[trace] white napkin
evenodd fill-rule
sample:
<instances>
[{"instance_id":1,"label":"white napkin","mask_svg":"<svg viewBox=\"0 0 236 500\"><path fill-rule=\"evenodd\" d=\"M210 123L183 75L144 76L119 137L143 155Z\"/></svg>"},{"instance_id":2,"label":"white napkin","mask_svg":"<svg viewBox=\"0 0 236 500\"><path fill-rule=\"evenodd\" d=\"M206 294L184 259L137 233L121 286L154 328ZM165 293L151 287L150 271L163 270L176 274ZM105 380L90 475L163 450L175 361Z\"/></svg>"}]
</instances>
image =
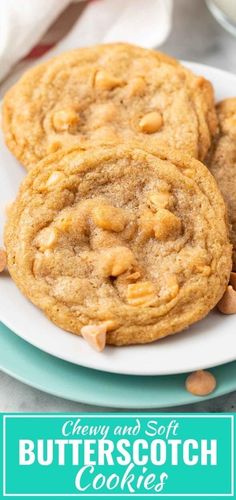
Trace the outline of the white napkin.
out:
<instances>
[{"instance_id":1,"label":"white napkin","mask_svg":"<svg viewBox=\"0 0 236 500\"><path fill-rule=\"evenodd\" d=\"M65 8L70 2L70 0L0 0L0 81L6 75L14 64L28 53L41 38L51 24Z\"/></svg>"},{"instance_id":2,"label":"white napkin","mask_svg":"<svg viewBox=\"0 0 236 500\"><path fill-rule=\"evenodd\" d=\"M162 44L170 32L171 24L172 0L92 0L86 5L81 15L67 36L43 57L43 59L67 49L99 43L118 41L125 41L147 47L156 47ZM0 0L0 81L4 78L15 63L27 54L39 41L52 23L72 0Z\"/></svg>"},{"instance_id":3,"label":"white napkin","mask_svg":"<svg viewBox=\"0 0 236 500\"><path fill-rule=\"evenodd\" d=\"M75 47L86 46L99 43L106 43L120 41L128 42L150 48L159 46L166 40L171 28L172 0L97 0L90 2L70 32L49 54L57 53Z\"/></svg>"}]
</instances>

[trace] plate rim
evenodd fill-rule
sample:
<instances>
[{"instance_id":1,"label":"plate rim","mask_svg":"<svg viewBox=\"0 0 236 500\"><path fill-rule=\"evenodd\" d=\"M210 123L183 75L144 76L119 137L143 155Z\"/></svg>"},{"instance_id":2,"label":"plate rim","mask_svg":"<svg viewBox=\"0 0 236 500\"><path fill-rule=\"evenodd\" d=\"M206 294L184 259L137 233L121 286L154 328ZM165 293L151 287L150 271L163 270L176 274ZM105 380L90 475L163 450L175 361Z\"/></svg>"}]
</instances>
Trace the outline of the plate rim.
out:
<instances>
[{"instance_id":1,"label":"plate rim","mask_svg":"<svg viewBox=\"0 0 236 500\"><path fill-rule=\"evenodd\" d=\"M36 383L32 378L32 372L25 376L17 372L20 370L14 364L14 368L9 368L6 359L2 362L0 353L0 368L3 372L22 383L41 391L66 400L98 407L100 406L107 408L137 410L169 408L184 405L202 403L233 392L236 390L236 376L234 380L230 374L230 382L222 381L216 391L206 397L197 397L190 394L184 389L183 378L184 373L177 375L180 385L176 390L176 385L172 390L172 382L171 380L174 376L176 381L176 375L170 375L148 377L148 378L157 381L157 394L158 392L158 384L161 384L163 379L168 379L168 384L174 395L180 391L180 396L177 396L177 400L164 402L152 399L148 405L139 400L138 402L127 400L118 402L114 400L110 402L105 399L100 400L95 391L95 404L94 401L94 392L84 391L84 395L81 397L78 390L78 396L75 397L71 394L66 394L60 382L60 378L55 375L48 377L49 383L47 386L40 380ZM28 345L28 350L32 353L33 367L40 367L42 358L51 366L52 357L54 363L59 366L64 366L65 374L68 368L79 372L89 372L93 379L99 373L103 378L110 377L113 379L112 384L114 384L114 379L133 379L137 378L145 381L147 377L117 374L110 373L83 367L75 365L44 352L21 338L13 334L15 340L11 339L12 331L5 326L4 324L0 323L0 334L6 337L5 343L12 344L16 343L18 348L17 351L10 349L16 356L19 364L19 346L25 356L26 356L24 343ZM230 368L232 372L231 364L235 373L236 361L232 363L227 363L215 368L216 378L225 377L225 373ZM51 382L57 378L57 389L50 387ZM122 389L122 381L118 382ZM225 384L231 383L230 388ZM25 363L24 358L20 363ZM7 332L1 331L6 328Z\"/></svg>"},{"instance_id":2,"label":"plate rim","mask_svg":"<svg viewBox=\"0 0 236 500\"><path fill-rule=\"evenodd\" d=\"M144 377L167 376L175 376L190 372L199 370L204 369L209 369L233 362L236 360L234 353L231 358L230 356L227 361L222 363L222 361L207 363L207 366L204 362L201 364L198 363L194 365L192 364L182 369L178 369L177 372L176 369L169 370L161 373L154 372L153 370L144 373L137 370L129 369L129 366L127 367L125 372L117 369L115 365L111 365L110 367L97 367L95 362L91 362L89 363L85 360L80 360L80 362L76 362L69 357L71 356L67 356L67 359L59 353L55 354L51 348L42 348L40 344L37 341L33 343L27 338L25 338L23 334L17 333L11 326L8 321L0 320L0 324L2 322L15 336L21 339L25 342L46 354L47 354L60 360L78 366L96 371L101 371L105 373L109 373L117 375L138 376ZM117 349L117 346L107 346L107 348ZM62 330L65 334L74 335L69 332ZM133 345L124 347L132 349ZM134 345L141 348L143 345ZM185 334L185 331L179 332L179 333ZM152 342L147 345L152 345ZM154 341L153 343L155 346L156 344Z\"/></svg>"}]
</instances>

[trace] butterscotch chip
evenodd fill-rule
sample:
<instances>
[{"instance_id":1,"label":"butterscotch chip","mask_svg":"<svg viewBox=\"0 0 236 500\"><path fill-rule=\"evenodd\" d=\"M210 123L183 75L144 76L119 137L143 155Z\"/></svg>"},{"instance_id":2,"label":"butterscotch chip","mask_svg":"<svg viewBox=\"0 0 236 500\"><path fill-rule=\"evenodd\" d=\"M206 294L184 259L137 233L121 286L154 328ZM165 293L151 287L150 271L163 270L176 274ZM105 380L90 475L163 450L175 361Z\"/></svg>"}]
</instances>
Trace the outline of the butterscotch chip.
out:
<instances>
[{"instance_id":1,"label":"butterscotch chip","mask_svg":"<svg viewBox=\"0 0 236 500\"><path fill-rule=\"evenodd\" d=\"M151 192L148 197L148 203L151 209L155 212L159 209L162 208L170 208L173 206L174 200L173 196L170 195L169 192L164 192L160 191L158 192Z\"/></svg>"},{"instance_id":2,"label":"butterscotch chip","mask_svg":"<svg viewBox=\"0 0 236 500\"><path fill-rule=\"evenodd\" d=\"M141 231L142 238L146 239L151 238L154 234L154 218L153 213L150 209L146 208L140 211L140 213L138 223L139 221L139 227Z\"/></svg>"},{"instance_id":3,"label":"butterscotch chip","mask_svg":"<svg viewBox=\"0 0 236 500\"><path fill-rule=\"evenodd\" d=\"M147 114L143 116L139 123L139 127L141 131L145 133L150 134L157 132L162 127L163 121L162 117L160 113L156 111Z\"/></svg>"},{"instance_id":4,"label":"butterscotch chip","mask_svg":"<svg viewBox=\"0 0 236 500\"><path fill-rule=\"evenodd\" d=\"M113 76L108 72L103 70L99 71L98 71L95 77L95 86L97 89L104 90L111 90L122 85L123 84L122 80L119 79Z\"/></svg>"},{"instance_id":5,"label":"butterscotch chip","mask_svg":"<svg viewBox=\"0 0 236 500\"><path fill-rule=\"evenodd\" d=\"M165 149L155 149L153 153L129 143L110 147L97 147L88 151L77 148L61 151L46 157L31 170L23 182L16 200L10 212L5 231L5 243L8 256L8 268L11 275L24 294L58 326L77 335L84 334L84 325L97 327L105 324L107 333L102 328L103 342L105 335L107 344L120 345L151 342L182 330L202 318L217 304L227 285L231 269L231 246L228 240L228 229L225 217L225 205L214 180L206 167L191 157ZM166 193L175 200L168 208L150 209L149 193ZM64 173L63 181L56 183L56 188L45 188L46 183L54 173ZM144 228L140 221L150 215L150 229L143 238ZM190 179L185 176L185 168L191 168L196 175ZM85 333L95 340L97 333L86 327Z\"/></svg>"},{"instance_id":6,"label":"butterscotch chip","mask_svg":"<svg viewBox=\"0 0 236 500\"><path fill-rule=\"evenodd\" d=\"M139 96L144 95L146 88L146 83L144 78L140 76L137 76L130 81L128 87L128 95L131 97L135 96Z\"/></svg>"},{"instance_id":7,"label":"butterscotch chip","mask_svg":"<svg viewBox=\"0 0 236 500\"><path fill-rule=\"evenodd\" d=\"M37 237L35 241L36 245L41 251L45 251L47 249L53 248L56 244L58 237L58 232L56 228L52 227L43 229L37 236Z\"/></svg>"},{"instance_id":8,"label":"butterscotch chip","mask_svg":"<svg viewBox=\"0 0 236 500\"><path fill-rule=\"evenodd\" d=\"M73 226L75 226L75 223L74 219L71 213L69 211L67 214L63 214L63 216L57 218L56 225L56 227L60 230L58 231L64 232L71 231ZM88 222L83 218L81 217L78 222L80 223L78 224L76 224L76 230L78 227L79 224L80 230L83 225L84 230Z\"/></svg>"},{"instance_id":9,"label":"butterscotch chip","mask_svg":"<svg viewBox=\"0 0 236 500\"><path fill-rule=\"evenodd\" d=\"M54 152L58 151L61 147L61 141L57 140L56 141L54 137L53 139L49 137L48 137L48 142L46 152L46 154L56 153Z\"/></svg>"},{"instance_id":10,"label":"butterscotch chip","mask_svg":"<svg viewBox=\"0 0 236 500\"><path fill-rule=\"evenodd\" d=\"M91 325L83 326L81 329L81 334L86 341L96 350L100 352L104 350L106 343L106 334L107 328L106 324L97 325L95 324L96 325Z\"/></svg>"},{"instance_id":11,"label":"butterscotch chip","mask_svg":"<svg viewBox=\"0 0 236 500\"><path fill-rule=\"evenodd\" d=\"M236 180L235 182L236 174L236 98L228 98L218 104L216 109L219 121L219 132L217 137L216 137L206 161L208 167L215 178L225 200L227 206L230 225L230 239L233 245L233 270L236 271Z\"/></svg>"},{"instance_id":12,"label":"butterscotch chip","mask_svg":"<svg viewBox=\"0 0 236 500\"><path fill-rule=\"evenodd\" d=\"M98 265L103 276L107 277L110 276L116 277L130 269L133 264L135 264L135 258L133 252L129 248L122 246L118 246L114 247L108 248L102 251L99 257Z\"/></svg>"},{"instance_id":13,"label":"butterscotch chip","mask_svg":"<svg viewBox=\"0 0 236 500\"><path fill-rule=\"evenodd\" d=\"M0 272L1 272L5 269L7 262L7 255L5 251L6 250L4 250L0 248Z\"/></svg>"},{"instance_id":14,"label":"butterscotch chip","mask_svg":"<svg viewBox=\"0 0 236 500\"><path fill-rule=\"evenodd\" d=\"M137 306L148 306L154 302L156 300L157 296L153 283L149 281L145 281L147 282L141 282L133 284L129 284L127 288L127 300L130 305Z\"/></svg>"},{"instance_id":15,"label":"butterscotch chip","mask_svg":"<svg viewBox=\"0 0 236 500\"><path fill-rule=\"evenodd\" d=\"M169 300L170 301L175 298L178 294L180 288L178 282L177 275L175 274L171 274L165 278L166 287L163 289L161 293L162 293L161 298L165 301Z\"/></svg>"},{"instance_id":16,"label":"butterscotch chip","mask_svg":"<svg viewBox=\"0 0 236 500\"><path fill-rule=\"evenodd\" d=\"M184 172L186 176L191 177L189 178L194 177L195 173L194 170L188 168L184 170L186 171Z\"/></svg>"},{"instance_id":17,"label":"butterscotch chip","mask_svg":"<svg viewBox=\"0 0 236 500\"><path fill-rule=\"evenodd\" d=\"M44 259L45 255L45 253L40 253L36 255L34 260L33 263L33 273L35 277L38 276L39 276L43 273L44 274L45 263Z\"/></svg>"},{"instance_id":18,"label":"butterscotch chip","mask_svg":"<svg viewBox=\"0 0 236 500\"><path fill-rule=\"evenodd\" d=\"M229 286L228 286L223 296L219 302L218 301L217 307L220 312L224 314L235 314L236 312L236 289L235 291L231 285Z\"/></svg>"},{"instance_id":19,"label":"butterscotch chip","mask_svg":"<svg viewBox=\"0 0 236 500\"><path fill-rule=\"evenodd\" d=\"M160 240L165 240L169 238L174 238L180 234L182 225L180 218L168 210L163 208L158 210L153 219L153 225L155 237Z\"/></svg>"},{"instance_id":20,"label":"butterscotch chip","mask_svg":"<svg viewBox=\"0 0 236 500\"><path fill-rule=\"evenodd\" d=\"M187 378L185 383L187 391L194 395L199 396L206 396L210 394L215 390L216 386L216 380L213 374L208 371L204 370L200 370L190 374Z\"/></svg>"},{"instance_id":21,"label":"butterscotch chip","mask_svg":"<svg viewBox=\"0 0 236 500\"><path fill-rule=\"evenodd\" d=\"M123 231L124 227L125 227L126 219L124 211L109 204L101 204L94 207L92 213L92 217L95 224L99 227L105 230L113 231L118 232Z\"/></svg>"},{"instance_id":22,"label":"butterscotch chip","mask_svg":"<svg viewBox=\"0 0 236 500\"><path fill-rule=\"evenodd\" d=\"M177 61L159 52L145 49L127 44L115 43L73 50L60 55L29 70L5 95L3 107L3 126L7 145L16 157L29 169L40 159L60 149L77 146L87 147L98 142L106 144L110 142L137 141L138 146L141 140L146 148L171 147L188 152L194 157L203 159L206 155L216 131L217 124L212 86L208 81L195 75Z\"/></svg>"},{"instance_id":23,"label":"butterscotch chip","mask_svg":"<svg viewBox=\"0 0 236 500\"><path fill-rule=\"evenodd\" d=\"M67 108L60 110L54 112L52 120L53 120L53 126L55 130L59 132L67 130L71 127L78 124L79 122L79 116L77 112L75 110L71 109L65 109Z\"/></svg>"}]
</instances>

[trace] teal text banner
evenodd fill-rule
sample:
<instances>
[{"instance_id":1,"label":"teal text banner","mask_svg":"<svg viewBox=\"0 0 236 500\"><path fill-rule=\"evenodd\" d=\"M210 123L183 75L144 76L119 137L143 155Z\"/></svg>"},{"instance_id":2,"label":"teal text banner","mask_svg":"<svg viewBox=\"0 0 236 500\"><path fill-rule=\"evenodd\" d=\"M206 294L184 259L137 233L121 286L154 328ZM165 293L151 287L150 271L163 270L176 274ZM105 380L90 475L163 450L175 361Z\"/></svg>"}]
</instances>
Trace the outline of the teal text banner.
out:
<instances>
[{"instance_id":1,"label":"teal text banner","mask_svg":"<svg viewBox=\"0 0 236 500\"><path fill-rule=\"evenodd\" d=\"M2 498L66 498L111 499L152 498L157 497L169 499L235 498L234 488L235 458L234 452L235 416L230 414L91 414L1 414L1 422Z\"/></svg>"}]
</instances>

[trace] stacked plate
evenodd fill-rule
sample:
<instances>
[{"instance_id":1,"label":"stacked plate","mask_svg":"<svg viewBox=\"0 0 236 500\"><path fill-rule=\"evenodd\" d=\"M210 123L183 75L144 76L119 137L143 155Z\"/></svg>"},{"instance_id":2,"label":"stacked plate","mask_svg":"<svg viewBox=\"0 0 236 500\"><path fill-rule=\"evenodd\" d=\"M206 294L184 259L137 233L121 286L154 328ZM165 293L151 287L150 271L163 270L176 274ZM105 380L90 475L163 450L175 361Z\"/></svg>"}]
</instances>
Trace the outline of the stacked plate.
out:
<instances>
[{"instance_id":1,"label":"stacked plate","mask_svg":"<svg viewBox=\"0 0 236 500\"><path fill-rule=\"evenodd\" d=\"M117 348L109 347L102 353L95 353L82 339L61 330L54 325L21 294L7 273L2 273L0 281L0 354L0 368L15 377L33 386L50 393L69 399L86 403L113 407L132 408L153 408L197 402L199 399L187 393L184 386L186 373L198 369L212 367L217 379L217 390L211 395L214 397L236 389L236 342L235 338L236 316L224 316L214 310L207 318L180 334L164 339L153 344ZM0 135L0 235L3 233L5 207L15 196L20 183L26 173L5 147L2 135ZM192 63L184 63L195 72L205 76L214 84L217 100L235 95L236 76L216 69Z\"/></svg>"}]
</instances>

